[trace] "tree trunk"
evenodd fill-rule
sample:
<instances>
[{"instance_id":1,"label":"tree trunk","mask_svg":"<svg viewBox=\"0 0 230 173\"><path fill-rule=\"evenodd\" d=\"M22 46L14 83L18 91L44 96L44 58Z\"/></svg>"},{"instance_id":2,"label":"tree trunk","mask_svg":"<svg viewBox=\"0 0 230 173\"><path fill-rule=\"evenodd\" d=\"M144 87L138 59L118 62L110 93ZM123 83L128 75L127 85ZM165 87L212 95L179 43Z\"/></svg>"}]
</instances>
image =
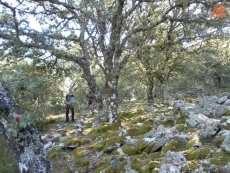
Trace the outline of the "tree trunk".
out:
<instances>
[{"instance_id":1,"label":"tree trunk","mask_svg":"<svg viewBox=\"0 0 230 173\"><path fill-rule=\"evenodd\" d=\"M24 127L19 125L27 122L23 122L23 118L24 114L15 101L5 83L0 81L0 118L1 116L0 123L0 131L4 136L8 142L11 149L15 157L18 161L19 165L19 169L21 173L46 173L50 172L51 165L46 156L46 153L44 149L44 146L39 137L36 127L32 124L27 123Z\"/></svg>"},{"instance_id":2,"label":"tree trunk","mask_svg":"<svg viewBox=\"0 0 230 173\"><path fill-rule=\"evenodd\" d=\"M111 123L116 123L118 120L118 113L117 115L118 109L118 79L119 79L118 75L112 74L113 73L108 73L106 76L107 81L108 83L107 88L108 86L107 92L108 90L107 96L108 94L108 97L106 101L107 106L108 110L108 121Z\"/></svg>"},{"instance_id":3,"label":"tree trunk","mask_svg":"<svg viewBox=\"0 0 230 173\"><path fill-rule=\"evenodd\" d=\"M153 81L148 81L147 90L147 99L149 104L154 103L153 94L153 90L154 86Z\"/></svg>"},{"instance_id":4,"label":"tree trunk","mask_svg":"<svg viewBox=\"0 0 230 173\"><path fill-rule=\"evenodd\" d=\"M214 93L216 93L220 90L221 82L221 77L219 76L215 76L213 80L214 82Z\"/></svg>"}]
</instances>

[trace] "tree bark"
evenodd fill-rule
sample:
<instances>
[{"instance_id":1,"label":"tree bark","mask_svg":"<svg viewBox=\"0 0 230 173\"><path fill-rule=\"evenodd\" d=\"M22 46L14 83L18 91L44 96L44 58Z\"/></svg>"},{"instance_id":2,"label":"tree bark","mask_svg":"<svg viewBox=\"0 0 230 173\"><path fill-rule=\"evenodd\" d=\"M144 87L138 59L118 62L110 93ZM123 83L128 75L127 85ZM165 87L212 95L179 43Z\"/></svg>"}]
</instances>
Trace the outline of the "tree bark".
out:
<instances>
[{"instance_id":1,"label":"tree bark","mask_svg":"<svg viewBox=\"0 0 230 173\"><path fill-rule=\"evenodd\" d=\"M1 81L0 82L0 131L4 136L8 142L11 149L15 157L18 161L19 165L19 169L21 173L48 173L51 169L51 165L46 156L46 153L44 149L44 146L39 137L38 132L36 128L33 124L28 124L22 128L19 124L23 122L23 117L24 113L15 101L5 83Z\"/></svg>"},{"instance_id":2,"label":"tree bark","mask_svg":"<svg viewBox=\"0 0 230 173\"><path fill-rule=\"evenodd\" d=\"M147 99L149 104L154 103L153 93L154 85L154 81L152 76L148 76L147 87Z\"/></svg>"}]
</instances>

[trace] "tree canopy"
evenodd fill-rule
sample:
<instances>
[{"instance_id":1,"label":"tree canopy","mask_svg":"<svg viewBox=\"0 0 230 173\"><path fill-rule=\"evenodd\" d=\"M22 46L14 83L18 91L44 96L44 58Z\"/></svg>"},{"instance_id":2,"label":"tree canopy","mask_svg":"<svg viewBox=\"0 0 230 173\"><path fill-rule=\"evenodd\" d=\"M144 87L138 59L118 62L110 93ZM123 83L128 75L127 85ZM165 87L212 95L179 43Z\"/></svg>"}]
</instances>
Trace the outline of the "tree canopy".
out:
<instances>
[{"instance_id":1,"label":"tree canopy","mask_svg":"<svg viewBox=\"0 0 230 173\"><path fill-rule=\"evenodd\" d=\"M154 87L149 85L158 85L157 91L168 80L173 71L175 75L183 70L188 69L189 64L188 59L193 59L195 55L208 57L207 51L200 51L206 49L203 46L215 43L224 36L225 38L229 36L229 18L227 13L225 17L212 16L212 6L218 3L223 3L228 10L229 3L215 0L206 1L200 0L154 0L150 1L107 0L94 1L84 0L79 1L67 0L17 0L9 2L5 0L0 0L1 13L0 18L0 42L1 60L12 61L29 60L34 64L44 63L48 66L56 69L54 74L49 77L59 75L63 78L63 74L56 71L61 70L60 64L70 62L81 68L81 77L84 78L88 86L95 93L99 113L94 125L96 126L106 121L113 123L118 121L118 93L119 89L118 85L121 72L125 68L128 61L133 59L137 64L141 62L141 67L148 79L149 99L154 95L151 91ZM44 82L45 78L39 77L36 81L36 86L39 87L39 80ZM129 64L132 68L135 64ZM104 83L102 88L101 79ZM32 80L30 83L35 84Z\"/></svg>"}]
</instances>

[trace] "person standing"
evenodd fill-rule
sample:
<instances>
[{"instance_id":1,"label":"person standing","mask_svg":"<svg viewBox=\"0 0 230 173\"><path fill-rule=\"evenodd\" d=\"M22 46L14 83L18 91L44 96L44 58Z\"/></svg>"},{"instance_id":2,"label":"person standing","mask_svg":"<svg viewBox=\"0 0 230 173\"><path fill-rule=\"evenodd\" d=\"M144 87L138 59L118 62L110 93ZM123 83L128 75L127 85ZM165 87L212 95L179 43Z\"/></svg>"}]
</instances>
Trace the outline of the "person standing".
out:
<instances>
[{"instance_id":1,"label":"person standing","mask_svg":"<svg viewBox=\"0 0 230 173\"><path fill-rule=\"evenodd\" d=\"M74 95L72 93L72 89L69 89L69 92L66 96L65 103L66 101L66 122L70 121L69 120L69 110L71 110L71 114L72 122L74 122L74 108L71 104L70 102L72 101L70 100L74 98Z\"/></svg>"}]
</instances>

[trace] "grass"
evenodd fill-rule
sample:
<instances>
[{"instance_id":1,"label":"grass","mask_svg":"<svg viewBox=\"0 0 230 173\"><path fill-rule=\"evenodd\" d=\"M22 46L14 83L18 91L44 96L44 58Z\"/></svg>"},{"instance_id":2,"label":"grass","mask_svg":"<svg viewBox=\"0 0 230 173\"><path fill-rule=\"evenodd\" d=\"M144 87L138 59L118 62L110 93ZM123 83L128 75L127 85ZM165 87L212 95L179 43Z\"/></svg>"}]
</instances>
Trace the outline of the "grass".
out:
<instances>
[{"instance_id":1,"label":"grass","mask_svg":"<svg viewBox=\"0 0 230 173\"><path fill-rule=\"evenodd\" d=\"M8 146L8 145L3 135L0 132L0 144L1 148L0 157L0 172L3 173L19 173L20 171L19 172L19 167L17 161L14 157Z\"/></svg>"}]
</instances>

